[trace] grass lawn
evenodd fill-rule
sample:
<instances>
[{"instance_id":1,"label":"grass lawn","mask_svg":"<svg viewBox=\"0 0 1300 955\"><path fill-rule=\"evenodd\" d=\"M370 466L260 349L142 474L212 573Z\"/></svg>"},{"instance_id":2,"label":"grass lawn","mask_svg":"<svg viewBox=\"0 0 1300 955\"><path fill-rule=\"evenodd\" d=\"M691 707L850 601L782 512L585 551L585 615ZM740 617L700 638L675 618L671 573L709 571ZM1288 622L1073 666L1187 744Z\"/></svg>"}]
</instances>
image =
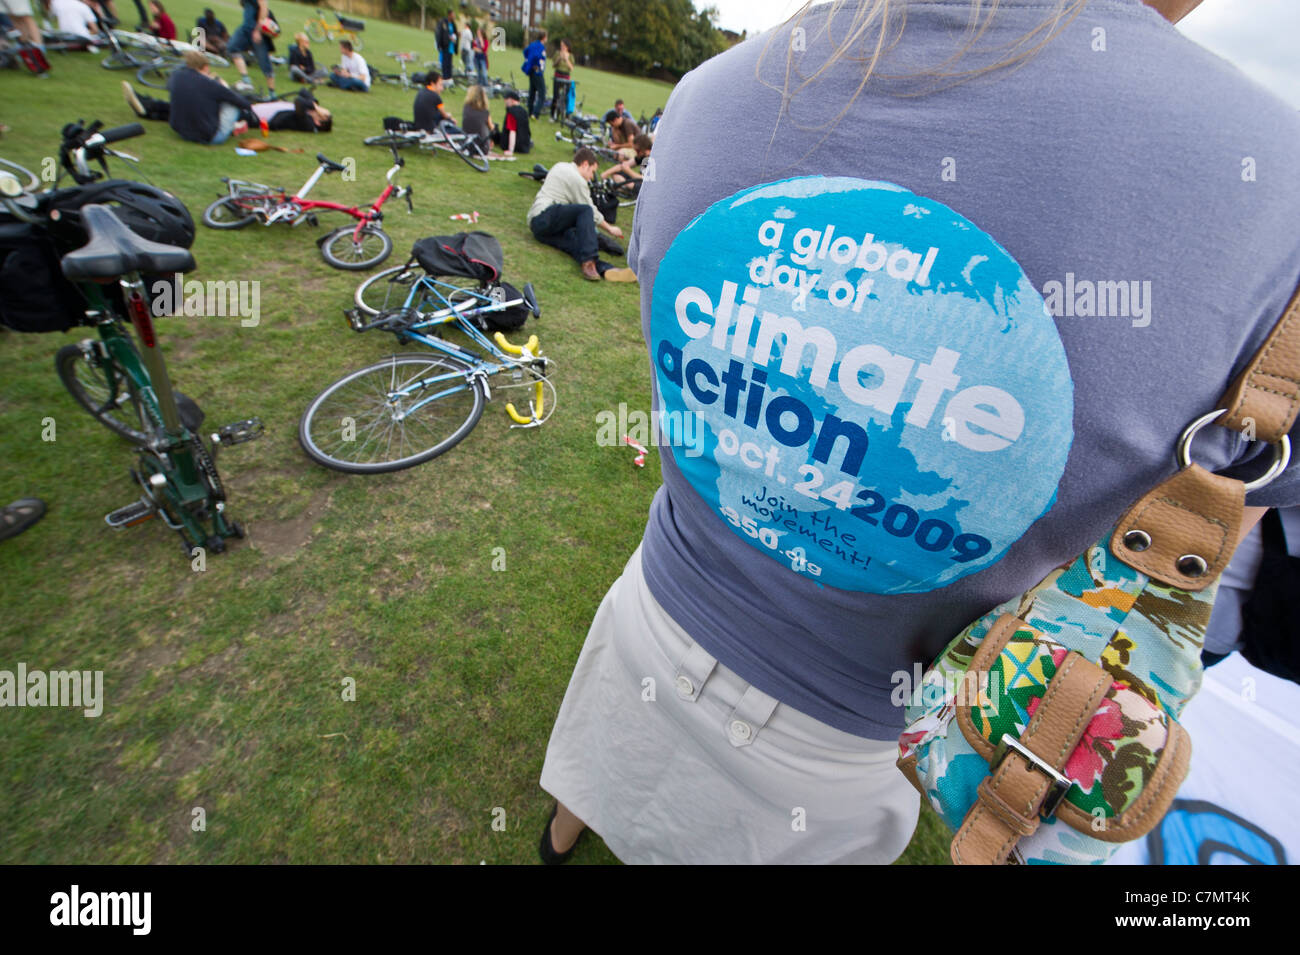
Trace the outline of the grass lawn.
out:
<instances>
[{"instance_id":1,"label":"grass lawn","mask_svg":"<svg viewBox=\"0 0 1300 955\"><path fill-rule=\"evenodd\" d=\"M592 614L639 540L658 477L656 454L639 470L629 449L596 445L599 412L649 408L649 368L640 332L637 286L586 283L569 257L533 241L523 219L537 187L516 170L570 158L545 120L535 126L536 153L479 175L450 154L409 154L401 181L415 184L415 215L392 203L385 224L397 246L386 266L400 264L415 238L463 229L448 216L473 210L505 249L507 281L534 282L544 315L529 326L558 364L556 414L543 429L512 431L498 396L471 435L448 455L391 476L349 476L318 468L299 450L295 429L308 401L334 379L396 350L391 336L350 331L341 315L362 275L326 267L308 229L198 230L195 279L261 281L261 322L242 328L238 318L172 318L158 323L169 367L180 389L200 402L212 426L260 414L266 438L221 454L231 511L250 535L193 572L175 535L156 521L115 534L102 515L136 497L126 475L135 455L75 404L53 372L55 350L86 335L0 335L0 503L31 494L47 500L50 513L35 529L0 545L0 668L104 670L105 712L96 720L69 709L5 709L0 777L0 863L531 863L551 799L536 786L549 732ZM140 173L184 199L197 220L227 175L296 187L313 171L315 151L356 162L356 181L324 178L315 196L358 204L378 194L391 156L360 144L386 114L409 115L413 93L379 86L370 94L319 92L337 118L331 135L273 134L272 142L306 150L239 158L231 148L188 145L159 122L122 148L141 157ZM50 159L62 124L80 117L117 125L132 121L119 85L132 74L101 70L98 55L55 55L48 80L10 70L0 77L1 155L37 170ZM637 116L666 102L668 85L580 68L574 72L589 112L604 111L620 95ZM432 34L370 20L363 56L387 71L386 50L413 49L435 59ZM927 813L904 862L945 862L947 839ZM233 29L240 15L231 0L176 0L168 8L183 32L207 4ZM276 0L285 46L313 8ZM576 857L587 864L616 861L599 839L589 839ZM520 54L495 52L492 74L519 72ZM317 44L317 62L335 62L337 47ZM205 810L206 830L191 829L194 808ZM342 699L347 678L355 681L356 701ZM447 105L459 117L462 94L450 94ZM41 439L53 418L55 441ZM505 572L492 568L503 548Z\"/></svg>"}]
</instances>

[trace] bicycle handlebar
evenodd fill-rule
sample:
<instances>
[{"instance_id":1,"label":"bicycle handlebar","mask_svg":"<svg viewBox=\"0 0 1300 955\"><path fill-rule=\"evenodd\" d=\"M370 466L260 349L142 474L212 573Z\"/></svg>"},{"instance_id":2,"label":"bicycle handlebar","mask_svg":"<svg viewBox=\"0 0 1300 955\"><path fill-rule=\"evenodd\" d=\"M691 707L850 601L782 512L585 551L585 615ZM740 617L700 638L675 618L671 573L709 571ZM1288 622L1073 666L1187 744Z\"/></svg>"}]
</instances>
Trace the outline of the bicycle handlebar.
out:
<instances>
[{"instance_id":1,"label":"bicycle handlebar","mask_svg":"<svg viewBox=\"0 0 1300 955\"><path fill-rule=\"evenodd\" d=\"M133 123L117 127L97 133L87 139L85 144L87 148L108 144L143 135L145 131L141 123Z\"/></svg>"},{"instance_id":2,"label":"bicycle handlebar","mask_svg":"<svg viewBox=\"0 0 1300 955\"><path fill-rule=\"evenodd\" d=\"M510 354L532 358L538 355L537 351L539 342L538 338L534 333L523 346L515 346L507 340L502 332L498 331L494 334L494 339L500 348Z\"/></svg>"}]
</instances>

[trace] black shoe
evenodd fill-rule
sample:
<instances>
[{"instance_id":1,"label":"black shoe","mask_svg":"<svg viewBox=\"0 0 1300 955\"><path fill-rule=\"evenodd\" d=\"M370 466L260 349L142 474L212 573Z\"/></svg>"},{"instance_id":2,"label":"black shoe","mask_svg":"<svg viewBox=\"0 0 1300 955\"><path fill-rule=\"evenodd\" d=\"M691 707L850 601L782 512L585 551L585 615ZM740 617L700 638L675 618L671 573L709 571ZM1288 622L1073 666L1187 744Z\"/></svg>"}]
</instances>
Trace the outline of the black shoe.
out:
<instances>
[{"instance_id":1,"label":"black shoe","mask_svg":"<svg viewBox=\"0 0 1300 955\"><path fill-rule=\"evenodd\" d=\"M607 254L615 256L623 256L625 252L622 246L611 237L602 232L598 231L597 236L598 249Z\"/></svg>"},{"instance_id":2,"label":"black shoe","mask_svg":"<svg viewBox=\"0 0 1300 955\"><path fill-rule=\"evenodd\" d=\"M547 865L560 865L565 863L572 857L586 830L582 831L569 850L563 853L556 852L551 842L551 828L558 812L558 802L548 819L543 831L539 846L539 854L543 863Z\"/></svg>"},{"instance_id":3,"label":"black shoe","mask_svg":"<svg viewBox=\"0 0 1300 955\"><path fill-rule=\"evenodd\" d=\"M40 521L46 511L45 503L35 498L24 498L0 509L0 540L16 536ZM567 859L567 853L560 861ZM547 833L549 837L549 822Z\"/></svg>"}]
</instances>

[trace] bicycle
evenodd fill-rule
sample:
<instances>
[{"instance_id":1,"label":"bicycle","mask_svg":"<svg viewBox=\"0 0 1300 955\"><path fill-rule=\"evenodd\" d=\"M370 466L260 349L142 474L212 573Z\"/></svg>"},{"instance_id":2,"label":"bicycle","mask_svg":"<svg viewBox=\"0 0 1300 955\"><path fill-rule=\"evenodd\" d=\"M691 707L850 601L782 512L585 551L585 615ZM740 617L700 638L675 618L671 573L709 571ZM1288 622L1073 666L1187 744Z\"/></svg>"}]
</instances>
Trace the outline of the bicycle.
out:
<instances>
[{"instance_id":1,"label":"bicycle","mask_svg":"<svg viewBox=\"0 0 1300 955\"><path fill-rule=\"evenodd\" d=\"M345 170L345 166L330 160L321 153L317 153L318 167L297 193L290 195L282 188L223 177L229 193L209 205L201 216L205 226L216 229L240 229L257 222L266 227L281 221L295 227L304 224L317 225L316 210L343 212L356 220L355 225L343 226L321 237L317 244L325 261L333 267L346 270L364 270L382 263L392 251L392 240L382 228L383 206L390 197L405 198L409 214L413 213L413 186L393 186L393 179L405 163L393 148L394 165L386 175L386 187L369 208L364 210L331 202L306 199L307 195L325 173Z\"/></svg>"},{"instance_id":2,"label":"bicycle","mask_svg":"<svg viewBox=\"0 0 1300 955\"><path fill-rule=\"evenodd\" d=\"M408 74L406 64L418 61L420 56L414 52L390 51L386 55L396 60L400 68L400 73L395 74L389 73L382 73L372 70L372 79L393 85L397 85L406 90L414 89L416 85Z\"/></svg>"},{"instance_id":3,"label":"bicycle","mask_svg":"<svg viewBox=\"0 0 1300 955\"><path fill-rule=\"evenodd\" d=\"M325 19L323 11L316 7L317 18L307 20L304 25L304 31L313 42L349 40L357 53L363 51L363 43L360 34L365 28L365 22L345 17L331 10L336 21L333 25Z\"/></svg>"},{"instance_id":4,"label":"bicycle","mask_svg":"<svg viewBox=\"0 0 1300 955\"><path fill-rule=\"evenodd\" d=\"M412 146L432 150L440 150L456 154L472 168L480 172L487 172L490 167L489 154L483 150L476 136L465 132L449 122L444 122L434 131L416 130L412 122L395 117L386 117L383 122L386 133L366 138L362 142L368 146L386 146L393 150Z\"/></svg>"},{"instance_id":5,"label":"bicycle","mask_svg":"<svg viewBox=\"0 0 1300 955\"><path fill-rule=\"evenodd\" d=\"M252 417L212 432L210 450L200 431L204 415L196 403L174 389L160 350L144 275L185 273L196 266L187 248L150 241L130 229L110 206L93 203L77 205L78 193L100 176L87 170L87 158L103 159L110 143L144 134L139 123L100 132L98 122L87 129L82 123L66 126L60 154L79 187L25 194L12 174L0 172L0 203L13 223L30 227L30 240L57 248L62 277L84 300L74 323L95 325L99 337L64 346L56 353L56 373L73 398L101 424L130 441L138 451L139 470L129 471L141 497L107 514L104 521L117 531L157 516L180 535L186 560L200 547L218 554L225 550L227 539L244 537L244 528L226 513L226 492L216 467L217 449L257 438L263 430L260 420ZM75 208L79 224L74 231L85 238L81 246L64 252L53 236L67 237L69 215L61 214ZM136 346L125 326L133 324L141 347Z\"/></svg>"},{"instance_id":6,"label":"bicycle","mask_svg":"<svg viewBox=\"0 0 1300 955\"><path fill-rule=\"evenodd\" d=\"M499 270L484 271L481 263L469 263L452 273L475 283L458 285L433 275L425 265L436 265L421 254L421 244L417 242L410 262L370 277L355 292L356 307L345 312L350 327L358 332L380 329L393 333L401 343L422 345L428 352L396 354L339 378L310 403L300 423L299 440L306 454L325 467L351 473L381 473L407 468L441 455L463 440L476 425L491 394L489 379L504 374L511 380L502 387L531 388L526 416L509 401L505 407L513 428L538 428L555 412L554 363L540 353L536 334L521 346L511 344L499 329L488 339L492 317L522 310L539 318L541 311L530 283L520 293L498 280ZM465 348L440 337L443 330L454 328L469 341ZM433 271L446 271L448 263L440 259Z\"/></svg>"}]
</instances>

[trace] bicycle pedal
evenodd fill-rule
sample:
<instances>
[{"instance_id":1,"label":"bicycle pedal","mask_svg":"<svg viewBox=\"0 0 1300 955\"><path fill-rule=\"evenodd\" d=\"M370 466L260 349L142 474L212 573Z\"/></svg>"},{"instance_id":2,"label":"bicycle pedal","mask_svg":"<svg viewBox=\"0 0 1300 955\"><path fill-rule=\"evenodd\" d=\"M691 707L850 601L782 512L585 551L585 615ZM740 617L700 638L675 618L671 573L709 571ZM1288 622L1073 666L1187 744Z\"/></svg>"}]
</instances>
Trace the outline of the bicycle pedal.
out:
<instances>
[{"instance_id":1,"label":"bicycle pedal","mask_svg":"<svg viewBox=\"0 0 1300 955\"><path fill-rule=\"evenodd\" d=\"M353 308L344 312L350 326L355 331L360 332L365 330L365 326L368 324L359 309Z\"/></svg>"},{"instance_id":2,"label":"bicycle pedal","mask_svg":"<svg viewBox=\"0 0 1300 955\"><path fill-rule=\"evenodd\" d=\"M141 523L155 516L157 512L156 505L141 499L119 508L105 516L105 521L112 529L119 530Z\"/></svg>"},{"instance_id":3,"label":"bicycle pedal","mask_svg":"<svg viewBox=\"0 0 1300 955\"><path fill-rule=\"evenodd\" d=\"M244 443L259 438L264 434L265 428L260 418L254 417L224 426L214 435L214 439L223 446L230 446Z\"/></svg>"}]
</instances>

